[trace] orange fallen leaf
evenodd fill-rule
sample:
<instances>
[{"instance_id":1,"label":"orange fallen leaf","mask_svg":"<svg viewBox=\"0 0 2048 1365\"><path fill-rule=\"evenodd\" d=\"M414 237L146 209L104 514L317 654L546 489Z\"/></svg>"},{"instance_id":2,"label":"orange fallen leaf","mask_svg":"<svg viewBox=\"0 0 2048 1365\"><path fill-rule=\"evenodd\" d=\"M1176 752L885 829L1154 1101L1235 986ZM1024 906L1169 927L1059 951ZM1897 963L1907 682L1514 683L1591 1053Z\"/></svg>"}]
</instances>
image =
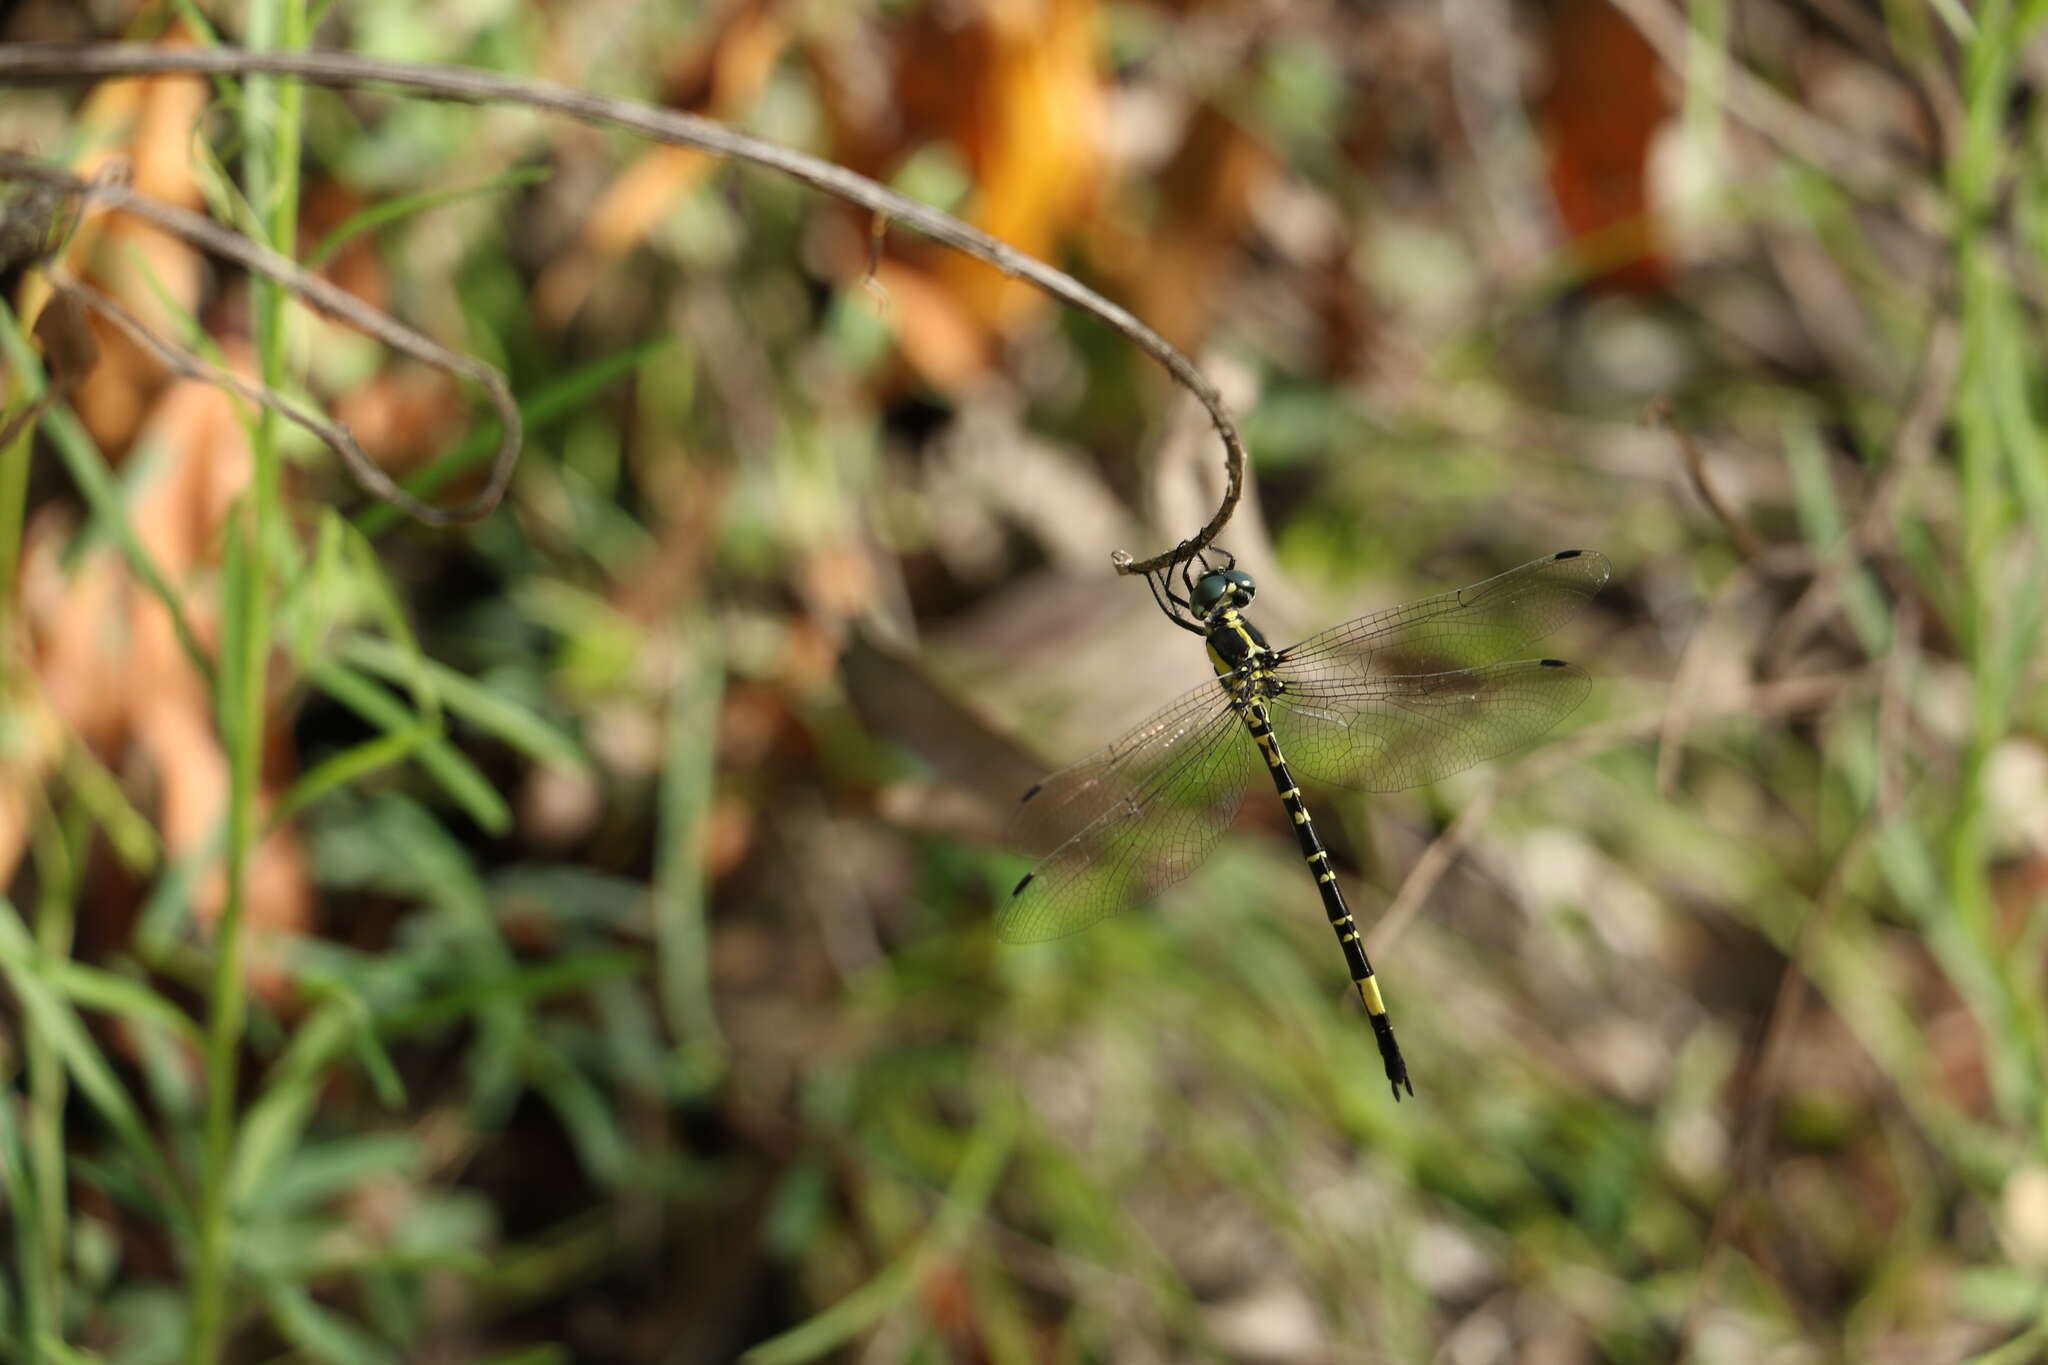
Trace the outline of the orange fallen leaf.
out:
<instances>
[{"instance_id":1,"label":"orange fallen leaf","mask_svg":"<svg viewBox=\"0 0 2048 1365\"><path fill-rule=\"evenodd\" d=\"M1669 271L1658 249L1647 184L1647 167L1651 142L1669 114L1658 58L1634 25L1607 0L1562 0L1549 10L1546 48L1550 63L1550 82L1541 103L1540 121L1549 153L1549 182L1561 216L1589 272L1590 285L1636 292L1661 288Z\"/></svg>"},{"instance_id":2,"label":"orange fallen leaf","mask_svg":"<svg viewBox=\"0 0 2048 1365\"><path fill-rule=\"evenodd\" d=\"M85 742L115 771L147 772L164 849L173 860L207 847L228 808L228 760L214 720L212 695L176 637L168 611L135 580L112 547L97 547L69 572L57 562L62 546L74 538L52 508L31 527L23 581L29 647L40 689L56 722ZM159 465L128 505L135 536L172 586L203 646L218 633L219 556L229 512L250 479L250 457L244 428L229 396L211 386L180 380L164 390L139 434L139 443ZM246 882L252 986L270 996L281 994L285 983L265 945L279 934L303 932L311 922L312 892L306 854L294 830L283 828L262 839L253 854ZM0 858L19 857L19 832L7 826L8 813L25 810L25 783L46 778L54 758L46 754L38 764L0 766ZM290 776L283 716L271 715L262 806ZM218 863L200 877L193 909L201 924L214 922L226 901L225 875Z\"/></svg>"}]
</instances>

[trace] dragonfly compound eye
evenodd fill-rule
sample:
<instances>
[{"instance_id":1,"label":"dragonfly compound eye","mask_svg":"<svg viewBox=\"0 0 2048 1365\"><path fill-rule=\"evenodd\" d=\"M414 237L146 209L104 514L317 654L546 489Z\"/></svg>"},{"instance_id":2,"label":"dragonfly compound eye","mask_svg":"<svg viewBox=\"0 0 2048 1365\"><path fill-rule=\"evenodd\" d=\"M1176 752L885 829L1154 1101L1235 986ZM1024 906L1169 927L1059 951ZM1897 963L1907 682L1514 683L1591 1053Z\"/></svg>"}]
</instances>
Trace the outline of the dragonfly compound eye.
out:
<instances>
[{"instance_id":1,"label":"dragonfly compound eye","mask_svg":"<svg viewBox=\"0 0 2048 1365\"><path fill-rule=\"evenodd\" d=\"M1221 606L1227 605L1239 608L1249 605L1256 593L1256 585L1248 574L1235 570L1221 570L1205 574L1195 583L1190 596L1190 605L1199 616L1207 617Z\"/></svg>"},{"instance_id":2,"label":"dragonfly compound eye","mask_svg":"<svg viewBox=\"0 0 2048 1365\"><path fill-rule=\"evenodd\" d=\"M1207 617L1221 605L1232 589L1229 573L1220 571L1205 574L1196 582L1190 593L1189 602L1195 612L1202 617Z\"/></svg>"}]
</instances>

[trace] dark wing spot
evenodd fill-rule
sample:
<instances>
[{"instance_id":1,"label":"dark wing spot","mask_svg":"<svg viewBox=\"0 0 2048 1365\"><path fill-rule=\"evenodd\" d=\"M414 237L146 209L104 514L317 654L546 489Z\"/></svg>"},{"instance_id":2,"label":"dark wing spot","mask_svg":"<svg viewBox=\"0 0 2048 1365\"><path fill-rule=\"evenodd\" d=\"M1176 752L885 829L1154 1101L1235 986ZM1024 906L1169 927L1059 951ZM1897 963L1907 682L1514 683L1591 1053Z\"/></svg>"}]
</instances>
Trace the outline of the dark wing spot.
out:
<instances>
[{"instance_id":1,"label":"dark wing spot","mask_svg":"<svg viewBox=\"0 0 2048 1365\"><path fill-rule=\"evenodd\" d=\"M1554 557L1555 560L1566 560L1578 557L1584 554L1582 550L1574 549L1558 552Z\"/></svg>"},{"instance_id":2,"label":"dark wing spot","mask_svg":"<svg viewBox=\"0 0 2048 1365\"><path fill-rule=\"evenodd\" d=\"M1012 892L1013 897L1021 893L1026 886L1033 880L1036 874L1033 872L1027 874L1017 883Z\"/></svg>"},{"instance_id":3,"label":"dark wing spot","mask_svg":"<svg viewBox=\"0 0 2048 1365\"><path fill-rule=\"evenodd\" d=\"M1043 784L1039 783L1033 785L1030 789L1026 791L1020 799L1020 803L1028 802L1042 790Z\"/></svg>"},{"instance_id":4,"label":"dark wing spot","mask_svg":"<svg viewBox=\"0 0 2048 1365\"><path fill-rule=\"evenodd\" d=\"M1565 661L1551 658L1547 658L1540 661L1541 666L1552 668L1561 668L1569 666Z\"/></svg>"}]
</instances>

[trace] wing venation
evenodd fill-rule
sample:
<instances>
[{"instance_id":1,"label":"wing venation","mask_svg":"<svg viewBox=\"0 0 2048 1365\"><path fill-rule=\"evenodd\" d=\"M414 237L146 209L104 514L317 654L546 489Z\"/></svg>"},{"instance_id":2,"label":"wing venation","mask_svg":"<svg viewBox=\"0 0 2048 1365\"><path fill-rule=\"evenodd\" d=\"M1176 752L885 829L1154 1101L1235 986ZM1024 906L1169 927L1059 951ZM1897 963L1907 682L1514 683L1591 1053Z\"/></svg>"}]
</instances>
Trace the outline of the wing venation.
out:
<instances>
[{"instance_id":1,"label":"wing venation","mask_svg":"<svg viewBox=\"0 0 2048 1365\"><path fill-rule=\"evenodd\" d=\"M1088 758L1053 775L1028 793L1010 827L1010 844L1043 857L1019 883L997 920L998 935L1012 943L1063 937L1147 898L1184 877L1203 861L1235 815L1247 786L1259 769L1256 752L1221 686L1213 681L1193 690L1140 726Z\"/></svg>"}]
</instances>

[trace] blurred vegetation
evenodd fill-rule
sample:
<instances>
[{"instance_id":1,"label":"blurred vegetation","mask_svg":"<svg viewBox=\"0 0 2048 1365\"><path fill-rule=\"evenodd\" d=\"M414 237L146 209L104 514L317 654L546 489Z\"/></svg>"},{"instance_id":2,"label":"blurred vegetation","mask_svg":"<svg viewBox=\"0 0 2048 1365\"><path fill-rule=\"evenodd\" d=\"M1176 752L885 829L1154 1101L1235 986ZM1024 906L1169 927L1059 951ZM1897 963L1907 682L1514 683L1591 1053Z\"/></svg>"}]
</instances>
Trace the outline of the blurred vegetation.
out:
<instances>
[{"instance_id":1,"label":"blurred vegetation","mask_svg":"<svg viewBox=\"0 0 2048 1365\"><path fill-rule=\"evenodd\" d=\"M38 328L50 282L13 237L0 337L7 411L52 399L0 452L5 717L0 742L0 1355L11 1360L973 1361L2018 1362L2048 1359L2048 785L2042 657L2048 446L2042 421L2048 185L2042 5L1774 0L1250 4L1250 0L891 0L541 5L445 0L26 0L0 7L0 38L317 46L525 74L710 115L870 174L1076 273L1193 352L1245 416L1253 486L1223 540L1257 576L1276 640L1579 544L1610 554L1617 581L1556 650L1596 675L1594 700L1535 754L1392 799L1317 798L1414 1068L1418 1102L1395 1106L1286 831L1265 810L1163 905L1052 946L996 950L987 922L1016 865L994 849L1005 808L1041 765L1105 740L1207 667L1107 553L1152 553L1201 524L1221 487L1214 438L1150 363L1090 318L786 182L533 114L256 81L159 78L0 92L0 140L87 173L124 161L141 191L211 213L512 377L530 439L505 506L467 530L425 530L364 499L321 448L103 331L90 367ZM474 483L494 435L471 395L130 218L88 213L60 258L161 331L332 412L392 474L450 500Z\"/></svg>"}]
</instances>

